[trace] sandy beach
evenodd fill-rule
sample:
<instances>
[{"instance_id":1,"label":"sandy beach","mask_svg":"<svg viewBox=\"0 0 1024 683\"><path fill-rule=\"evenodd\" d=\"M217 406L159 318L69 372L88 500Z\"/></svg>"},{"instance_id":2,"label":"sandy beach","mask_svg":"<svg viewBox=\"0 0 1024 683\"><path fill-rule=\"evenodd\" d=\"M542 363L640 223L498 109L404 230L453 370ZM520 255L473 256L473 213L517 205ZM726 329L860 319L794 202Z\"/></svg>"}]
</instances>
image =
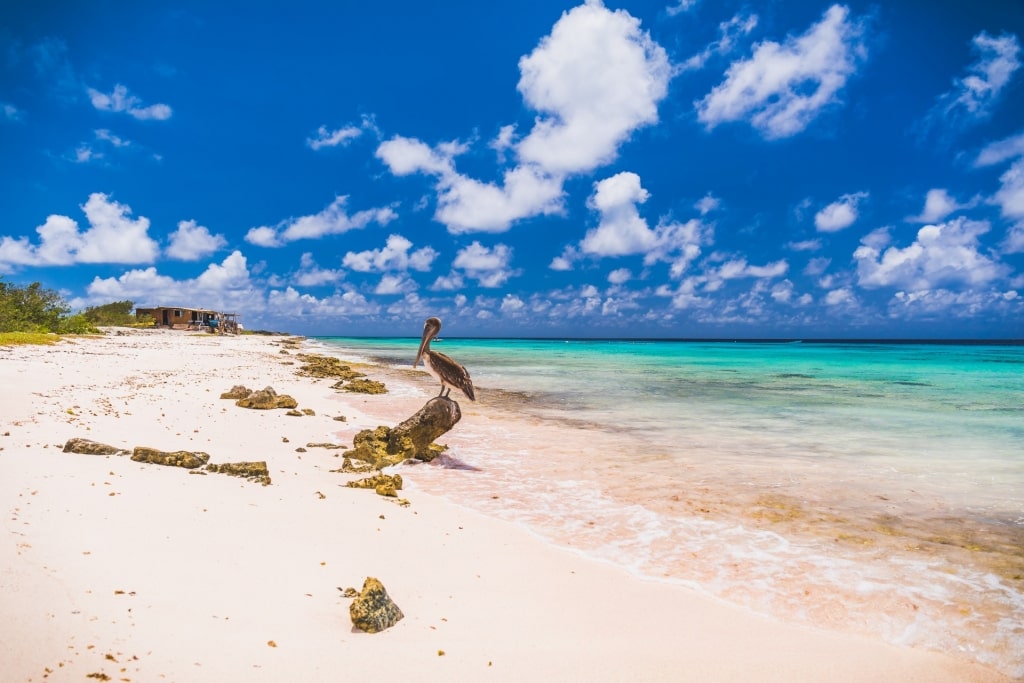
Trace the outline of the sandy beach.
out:
<instances>
[{"instance_id":1,"label":"sandy beach","mask_svg":"<svg viewBox=\"0 0 1024 683\"><path fill-rule=\"evenodd\" d=\"M940 653L896 647L873 639L776 622L678 585L648 581L545 542L512 523L487 517L416 487L417 468L399 466L408 505L345 484L363 475L340 473L340 450L306 446L312 443L350 444L357 431L401 422L437 392L429 375L367 369L389 388L383 395L345 394L331 388L332 380L298 376L295 352L283 352L282 336L220 336L156 330L108 332L104 337L68 339L50 347L0 347L0 498L4 522L0 534L0 658L4 681L319 681L372 676L419 681L1006 681L999 673ZM128 456L64 453L63 444L70 438L84 438L130 450L138 446L209 453L211 462L266 461L273 482L268 486L225 475L131 461ZM370 635L352 627L345 590L372 576L381 581L406 617L388 630ZM284 410L247 410L219 397L235 385L274 388L314 414L291 416ZM486 406L463 403L463 422L486 419Z\"/></svg>"}]
</instances>

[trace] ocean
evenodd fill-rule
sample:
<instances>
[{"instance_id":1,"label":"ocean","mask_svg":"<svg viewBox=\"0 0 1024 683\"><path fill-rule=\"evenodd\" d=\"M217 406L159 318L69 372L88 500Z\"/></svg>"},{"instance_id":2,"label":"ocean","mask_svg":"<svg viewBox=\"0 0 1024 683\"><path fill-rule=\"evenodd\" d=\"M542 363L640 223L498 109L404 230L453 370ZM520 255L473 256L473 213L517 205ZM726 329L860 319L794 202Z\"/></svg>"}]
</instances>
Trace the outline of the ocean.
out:
<instances>
[{"instance_id":1,"label":"ocean","mask_svg":"<svg viewBox=\"0 0 1024 683\"><path fill-rule=\"evenodd\" d=\"M446 339L433 345L468 367L477 390L476 419L465 419L440 440L451 448L442 458L409 472L413 484L488 514L517 522L549 541L654 580L680 583L775 618L870 635L893 643L950 652L1024 678L1024 345L944 343ZM322 337L315 340L336 356L409 369L419 339Z\"/></svg>"}]
</instances>

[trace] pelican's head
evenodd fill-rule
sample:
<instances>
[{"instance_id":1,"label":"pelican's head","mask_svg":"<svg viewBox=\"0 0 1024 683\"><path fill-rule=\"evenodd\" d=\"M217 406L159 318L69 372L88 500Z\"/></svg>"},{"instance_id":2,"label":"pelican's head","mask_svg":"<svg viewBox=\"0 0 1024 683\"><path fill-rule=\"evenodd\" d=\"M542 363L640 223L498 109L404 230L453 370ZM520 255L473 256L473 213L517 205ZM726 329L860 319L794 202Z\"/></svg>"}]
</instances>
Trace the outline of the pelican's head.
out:
<instances>
[{"instance_id":1,"label":"pelican's head","mask_svg":"<svg viewBox=\"0 0 1024 683\"><path fill-rule=\"evenodd\" d=\"M417 367L423 356L428 349L430 341L438 334L441 328L441 322L439 318L435 317L430 317L425 321L423 333L420 346L413 367Z\"/></svg>"}]
</instances>

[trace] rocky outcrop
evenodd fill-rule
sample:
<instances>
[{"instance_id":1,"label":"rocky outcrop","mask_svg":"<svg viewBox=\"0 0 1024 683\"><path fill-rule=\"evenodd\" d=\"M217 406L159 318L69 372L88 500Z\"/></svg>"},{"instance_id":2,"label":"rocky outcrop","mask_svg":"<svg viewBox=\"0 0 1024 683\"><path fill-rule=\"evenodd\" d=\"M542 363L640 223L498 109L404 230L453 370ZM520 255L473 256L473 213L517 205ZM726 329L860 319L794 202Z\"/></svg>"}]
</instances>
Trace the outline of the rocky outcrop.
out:
<instances>
[{"instance_id":1,"label":"rocky outcrop","mask_svg":"<svg viewBox=\"0 0 1024 683\"><path fill-rule=\"evenodd\" d=\"M207 464L204 469L210 472L221 473L243 478L259 483L265 486L272 484L267 465L265 461L253 461L251 462L244 462L213 464Z\"/></svg>"},{"instance_id":2,"label":"rocky outcrop","mask_svg":"<svg viewBox=\"0 0 1024 683\"><path fill-rule=\"evenodd\" d=\"M203 452L178 451L166 452L143 446L135 447L130 459L137 462L180 467L188 469L194 469L206 465L209 460L210 456Z\"/></svg>"},{"instance_id":3,"label":"rocky outcrop","mask_svg":"<svg viewBox=\"0 0 1024 683\"><path fill-rule=\"evenodd\" d=\"M402 453L408 458L430 461L445 449L432 442L453 428L461 419L461 411L457 402L446 397L435 397L427 402L419 411L392 429L388 437L388 445L387 449L389 453Z\"/></svg>"},{"instance_id":4,"label":"rocky outcrop","mask_svg":"<svg viewBox=\"0 0 1024 683\"><path fill-rule=\"evenodd\" d=\"M222 393L220 396L221 399L229 399L236 400L246 398L253 391L242 385L235 385L227 392Z\"/></svg>"},{"instance_id":5,"label":"rocky outcrop","mask_svg":"<svg viewBox=\"0 0 1024 683\"><path fill-rule=\"evenodd\" d=\"M290 396L284 394L278 395L272 387L268 386L261 390L253 391L246 396L237 400L236 405L240 407L263 410L282 408L287 409L295 409L298 405L296 400Z\"/></svg>"},{"instance_id":6,"label":"rocky outcrop","mask_svg":"<svg viewBox=\"0 0 1024 683\"><path fill-rule=\"evenodd\" d=\"M405 617L402 611L392 600L381 582L373 577L367 577L365 581L361 592L350 605L350 615L353 625L368 633L377 633L391 627Z\"/></svg>"},{"instance_id":7,"label":"rocky outcrop","mask_svg":"<svg viewBox=\"0 0 1024 683\"><path fill-rule=\"evenodd\" d=\"M347 382L339 382L331 387L339 390L353 393L374 394L383 394L388 392L384 383L378 381L367 379L355 379Z\"/></svg>"},{"instance_id":8,"label":"rocky outcrop","mask_svg":"<svg viewBox=\"0 0 1024 683\"><path fill-rule=\"evenodd\" d=\"M98 455L117 455L121 456L130 454L128 450L82 438L71 438L66 443L63 449L64 453L74 453Z\"/></svg>"},{"instance_id":9,"label":"rocky outcrop","mask_svg":"<svg viewBox=\"0 0 1024 683\"><path fill-rule=\"evenodd\" d=\"M402 489L403 483L401 475L397 474L392 475L379 473L369 477L360 480L347 482L347 486L351 488L374 489L378 495L389 497L397 497L397 491Z\"/></svg>"},{"instance_id":10,"label":"rocky outcrop","mask_svg":"<svg viewBox=\"0 0 1024 683\"><path fill-rule=\"evenodd\" d=\"M304 363L295 373L300 375L321 378L339 378L343 380L348 380L365 377L364 373L353 370L350 365L345 364L338 358L316 354L299 354L297 357Z\"/></svg>"}]
</instances>

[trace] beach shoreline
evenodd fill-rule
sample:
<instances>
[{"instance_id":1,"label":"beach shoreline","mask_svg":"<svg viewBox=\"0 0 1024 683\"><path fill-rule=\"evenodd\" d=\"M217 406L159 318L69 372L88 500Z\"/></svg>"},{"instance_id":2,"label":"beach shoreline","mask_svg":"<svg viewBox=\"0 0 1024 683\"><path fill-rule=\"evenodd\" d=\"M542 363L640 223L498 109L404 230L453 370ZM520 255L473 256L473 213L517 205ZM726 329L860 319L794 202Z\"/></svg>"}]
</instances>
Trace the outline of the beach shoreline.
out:
<instances>
[{"instance_id":1,"label":"beach shoreline","mask_svg":"<svg viewBox=\"0 0 1024 683\"><path fill-rule=\"evenodd\" d=\"M408 508L368 491L346 488L338 450L305 446L323 441L350 446L355 432L403 420L433 395L432 379L387 371L388 395L339 394L328 381L296 376L296 354L280 345L284 337L202 335L153 329L63 341L52 347L1 347L0 500L4 501L0 572L5 599L0 602L0 658L11 681L78 680L95 673L116 681L317 680L378 671L415 680L808 680L1005 681L999 672L940 653L892 646L873 639L773 621L682 586L646 580L542 540L519 526L472 510L417 486L417 468L403 467ZM136 463L125 457L62 453L63 443L76 436L129 449L136 446L208 452L213 462L266 460L272 481L267 487L223 475L196 476L181 468ZM359 587L367 576L379 577L407 617L389 630L372 635L354 631L340 587ZM313 415L287 416L283 410L245 410L218 396L238 384L290 395ZM484 415L475 405L455 430Z\"/></svg>"}]
</instances>

